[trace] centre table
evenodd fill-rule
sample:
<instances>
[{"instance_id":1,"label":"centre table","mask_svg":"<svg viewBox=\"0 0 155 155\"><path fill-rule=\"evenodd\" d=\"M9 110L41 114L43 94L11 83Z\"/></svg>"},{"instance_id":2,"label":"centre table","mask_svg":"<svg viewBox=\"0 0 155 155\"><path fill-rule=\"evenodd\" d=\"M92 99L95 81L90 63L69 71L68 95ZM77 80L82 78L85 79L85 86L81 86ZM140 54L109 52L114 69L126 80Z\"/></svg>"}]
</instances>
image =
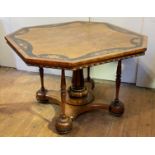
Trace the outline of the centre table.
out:
<instances>
[{"instance_id":1,"label":"centre table","mask_svg":"<svg viewBox=\"0 0 155 155\"><path fill-rule=\"evenodd\" d=\"M59 116L55 123L56 130L61 134L71 132L73 120L79 115L85 112L98 109L107 109L112 114L116 116L121 116L124 111L124 106L119 97L119 92L121 80L121 68L123 59L144 55L147 48L147 37L143 35L130 31L108 23L76 21L75 22L71 22L49 25L35 26L23 28L13 33L6 36L5 38L7 42L13 49L23 60L27 65L40 67L39 68L41 83L41 87L36 94L36 99L41 103L46 103L50 102L59 104L61 108ZM95 84L90 75L90 70L92 66L98 65L114 61L118 61L116 73L116 88L114 100L109 104L99 103L95 103L95 97L93 94ZM61 78L60 91L51 91L47 90L44 85L44 68L54 68L61 69ZM73 74L70 88L66 88L65 70L72 70ZM84 78L83 71L85 67L87 70L87 78Z\"/></svg>"}]
</instances>

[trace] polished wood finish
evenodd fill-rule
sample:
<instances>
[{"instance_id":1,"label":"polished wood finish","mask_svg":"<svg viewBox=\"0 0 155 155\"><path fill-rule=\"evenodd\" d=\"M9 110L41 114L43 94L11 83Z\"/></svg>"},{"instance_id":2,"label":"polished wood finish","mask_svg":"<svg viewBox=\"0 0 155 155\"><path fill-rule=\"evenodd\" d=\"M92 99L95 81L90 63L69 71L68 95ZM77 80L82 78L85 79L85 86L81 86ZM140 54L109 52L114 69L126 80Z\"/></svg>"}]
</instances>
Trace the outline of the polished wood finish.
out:
<instances>
[{"instance_id":1,"label":"polished wood finish","mask_svg":"<svg viewBox=\"0 0 155 155\"><path fill-rule=\"evenodd\" d=\"M6 41L26 63L30 65L38 66L40 69L41 89L37 92L36 97L39 102L45 102L54 101L58 103L61 107L61 113L56 121L55 127L60 134L67 133L72 129L72 118L75 118L82 113L96 109L107 109L108 105L106 104L100 104L93 102L94 96L92 91L94 87L94 83L90 76L90 67L99 64L118 60L117 74L116 81L116 96L114 100L109 107L109 112L117 116L122 115L124 111L124 107L119 98L119 92L121 80L121 61L126 58L133 57L145 54L146 49L147 45L147 37L121 28L107 23L87 22L71 22L67 23L54 25L42 26L30 27L24 28L9 35L5 37ZM61 97L50 95L49 91L46 90L44 86L44 76L43 69L44 67L61 68L62 72L61 79ZM73 70L72 83L68 90L66 94L65 69L69 69ZM88 75L86 80L84 79L83 74L83 68L87 67L88 71ZM85 80L92 86L90 87L85 85Z\"/></svg>"},{"instance_id":2,"label":"polished wood finish","mask_svg":"<svg viewBox=\"0 0 155 155\"><path fill-rule=\"evenodd\" d=\"M72 127L72 121L70 117L66 115L65 109L66 99L66 83L65 76L65 72L62 68L61 79L61 112L58 118L57 118L55 126L57 131L61 134L65 134L71 131Z\"/></svg>"},{"instance_id":3,"label":"polished wood finish","mask_svg":"<svg viewBox=\"0 0 155 155\"><path fill-rule=\"evenodd\" d=\"M72 82L72 87L71 85L72 90L79 90L79 91L84 89L84 82L83 69L78 69L80 70L73 71Z\"/></svg>"},{"instance_id":4,"label":"polished wood finish","mask_svg":"<svg viewBox=\"0 0 155 155\"><path fill-rule=\"evenodd\" d=\"M55 127L55 120L58 116L59 110L59 106L52 104L38 104L35 100L35 91L39 88L40 84L38 73L27 72L23 71L18 71L14 69L0 67L0 82L0 89L0 136L3 137L57 137L63 136L68 137L138 137L155 137L155 90L138 87L132 84L128 84L122 83L121 86L120 97L124 104L126 108L125 112L121 118L114 117L108 114L107 110L95 110L79 116L74 122L73 131L65 135L60 135L56 132ZM114 95L115 87L115 82L111 81L101 80L95 80L96 86L94 89L95 100L94 102L98 103L103 102L110 103ZM47 74L45 80L46 78L46 86L55 90L59 90L60 84L60 76L50 75ZM66 76L66 87L70 87L70 78Z\"/></svg>"},{"instance_id":5,"label":"polished wood finish","mask_svg":"<svg viewBox=\"0 0 155 155\"><path fill-rule=\"evenodd\" d=\"M90 67L88 67L87 70L87 76L86 81L91 83L92 87L90 88L94 89L95 85L95 84L94 80L90 77Z\"/></svg>"},{"instance_id":6,"label":"polished wood finish","mask_svg":"<svg viewBox=\"0 0 155 155\"><path fill-rule=\"evenodd\" d=\"M124 112L124 106L122 102L120 101L119 96L120 87L121 81L121 67L122 61L120 60L119 59L118 63L116 75L116 85L115 98L113 102L111 104L109 108L110 113L116 116L121 116Z\"/></svg>"},{"instance_id":7,"label":"polished wood finish","mask_svg":"<svg viewBox=\"0 0 155 155\"><path fill-rule=\"evenodd\" d=\"M122 62L120 59L118 62L116 76L116 89L115 100L118 101L119 99L119 95L121 80L121 74L122 66Z\"/></svg>"},{"instance_id":8,"label":"polished wood finish","mask_svg":"<svg viewBox=\"0 0 155 155\"><path fill-rule=\"evenodd\" d=\"M8 43L25 62L30 65L57 68L73 69L74 70L79 69L90 66L112 61L119 59L123 59L140 55L142 55L145 53L147 45L147 37L124 29L107 23L89 22L83 22L78 21L76 22L72 22L53 25L47 25L31 27L24 28L12 34L5 37Z\"/></svg>"},{"instance_id":9,"label":"polished wood finish","mask_svg":"<svg viewBox=\"0 0 155 155\"><path fill-rule=\"evenodd\" d=\"M94 96L92 95L91 90L87 90L89 89L85 86L84 76L83 73L83 69L81 69L73 71L72 82L72 83L68 90L69 96L70 97L69 100L68 104L75 105L84 105L89 103L93 101L94 100Z\"/></svg>"},{"instance_id":10,"label":"polished wood finish","mask_svg":"<svg viewBox=\"0 0 155 155\"><path fill-rule=\"evenodd\" d=\"M48 102L48 98L46 96L47 91L44 86L44 69L41 67L39 67L39 71L40 75L41 86L40 91L39 89L36 93L36 98L39 102L43 103L47 103Z\"/></svg>"},{"instance_id":11,"label":"polished wood finish","mask_svg":"<svg viewBox=\"0 0 155 155\"><path fill-rule=\"evenodd\" d=\"M87 70L87 81L90 81L91 80L90 75L90 67L88 67Z\"/></svg>"},{"instance_id":12,"label":"polished wood finish","mask_svg":"<svg viewBox=\"0 0 155 155\"><path fill-rule=\"evenodd\" d=\"M69 89L69 96L72 98L79 98L87 96L88 92L87 88L85 87L84 82L83 69L81 69L73 71L72 80L72 84L70 88Z\"/></svg>"},{"instance_id":13,"label":"polished wood finish","mask_svg":"<svg viewBox=\"0 0 155 155\"><path fill-rule=\"evenodd\" d=\"M61 114L64 115L65 115L65 110L66 98L67 94L66 96L66 84L65 73L64 69L62 69L61 78L61 102L62 106L61 107Z\"/></svg>"}]
</instances>

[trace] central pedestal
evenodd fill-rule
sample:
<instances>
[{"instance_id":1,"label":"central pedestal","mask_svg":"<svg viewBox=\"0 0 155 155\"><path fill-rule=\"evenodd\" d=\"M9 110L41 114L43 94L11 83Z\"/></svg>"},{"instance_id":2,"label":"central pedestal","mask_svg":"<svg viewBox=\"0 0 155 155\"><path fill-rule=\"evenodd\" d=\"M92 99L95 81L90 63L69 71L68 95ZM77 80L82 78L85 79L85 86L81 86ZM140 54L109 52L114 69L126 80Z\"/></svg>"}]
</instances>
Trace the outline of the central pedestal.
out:
<instances>
[{"instance_id":1,"label":"central pedestal","mask_svg":"<svg viewBox=\"0 0 155 155\"><path fill-rule=\"evenodd\" d=\"M68 104L75 105L84 105L89 103L93 101L94 99L94 97L91 92L91 89L87 89L89 88L85 86L83 73L83 69L81 69L73 71L72 81L72 85L69 87L68 92L70 99L69 97Z\"/></svg>"}]
</instances>

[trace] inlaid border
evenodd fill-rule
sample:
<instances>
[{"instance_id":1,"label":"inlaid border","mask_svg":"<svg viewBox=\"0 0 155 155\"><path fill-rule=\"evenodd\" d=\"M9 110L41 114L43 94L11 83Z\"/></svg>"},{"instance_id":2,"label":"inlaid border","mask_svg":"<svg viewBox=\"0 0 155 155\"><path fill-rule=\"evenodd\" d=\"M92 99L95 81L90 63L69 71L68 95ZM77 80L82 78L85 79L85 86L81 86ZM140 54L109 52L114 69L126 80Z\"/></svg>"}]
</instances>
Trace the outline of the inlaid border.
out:
<instances>
[{"instance_id":1,"label":"inlaid border","mask_svg":"<svg viewBox=\"0 0 155 155\"><path fill-rule=\"evenodd\" d=\"M141 47L143 43L143 36L137 33L121 28L117 26L112 25L112 24L107 23L91 22L94 23L103 24L107 26L113 30L117 31L118 32L124 33L132 35L135 35L135 37L130 40L130 42L133 46L132 47L128 47L114 48L106 49L98 51L95 51L79 57L77 58L70 58L66 56L55 54L44 54L36 55L32 53L33 49L32 45L28 42L24 40L17 38L16 35L21 35L28 32L30 28L35 28L40 27L38 28L52 27L61 26L73 23L79 23L77 22L68 22L70 23L65 23L49 25L37 26L26 28L20 30L16 32L9 36L15 41L15 43L30 57L39 58L50 59L48 60L53 59L67 61L73 62L71 61L76 61L89 58L93 58L94 56L98 56L104 54L109 54L109 53L117 51L122 52L127 50L131 50L135 48ZM82 24L89 22L78 22Z\"/></svg>"}]
</instances>

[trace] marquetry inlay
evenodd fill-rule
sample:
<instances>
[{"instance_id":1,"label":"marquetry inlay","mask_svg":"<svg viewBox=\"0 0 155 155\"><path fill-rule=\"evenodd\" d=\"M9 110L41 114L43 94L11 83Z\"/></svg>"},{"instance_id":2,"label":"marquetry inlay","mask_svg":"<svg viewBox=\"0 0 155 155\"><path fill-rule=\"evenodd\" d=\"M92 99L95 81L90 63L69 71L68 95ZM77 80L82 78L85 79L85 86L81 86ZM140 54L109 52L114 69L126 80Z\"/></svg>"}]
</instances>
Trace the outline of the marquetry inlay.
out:
<instances>
[{"instance_id":1,"label":"marquetry inlay","mask_svg":"<svg viewBox=\"0 0 155 155\"><path fill-rule=\"evenodd\" d=\"M91 62L95 64L94 59L101 59L104 61L105 59L118 58L123 56L127 56L141 54L145 52L146 48L146 37L142 35L129 31L113 25L107 23L87 22L69 22L71 23L66 23L53 25L49 25L39 26L24 28L6 37L7 40L16 50L19 55L24 57L27 59L32 59L37 60L58 62L62 63L65 62L73 64L76 63L91 63Z\"/></svg>"}]
</instances>

